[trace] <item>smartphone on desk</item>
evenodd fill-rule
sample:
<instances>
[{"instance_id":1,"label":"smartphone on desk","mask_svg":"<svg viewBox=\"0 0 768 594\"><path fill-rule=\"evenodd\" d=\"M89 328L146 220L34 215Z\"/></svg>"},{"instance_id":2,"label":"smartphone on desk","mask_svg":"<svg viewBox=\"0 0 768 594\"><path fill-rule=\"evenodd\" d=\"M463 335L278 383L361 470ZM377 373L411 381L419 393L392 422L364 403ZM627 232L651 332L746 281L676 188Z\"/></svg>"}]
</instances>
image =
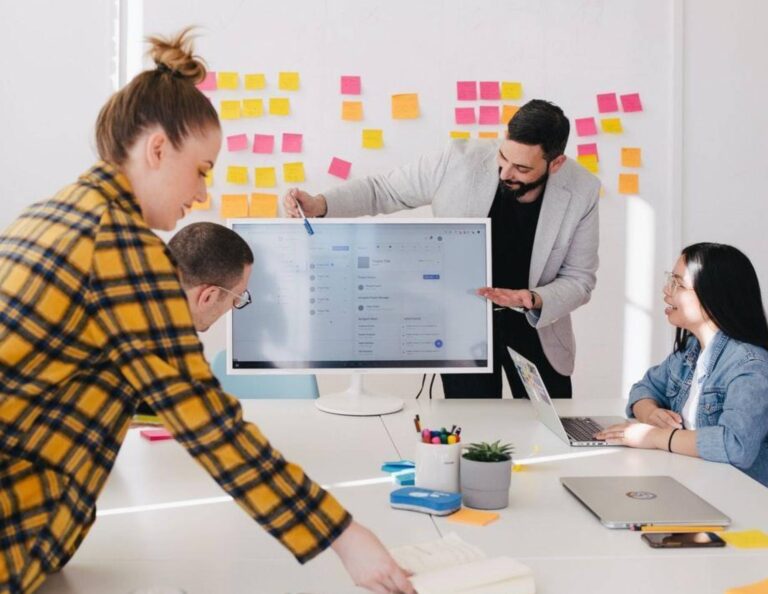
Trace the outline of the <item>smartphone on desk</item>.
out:
<instances>
[{"instance_id":1,"label":"smartphone on desk","mask_svg":"<svg viewBox=\"0 0 768 594\"><path fill-rule=\"evenodd\" d=\"M691 533L644 533L641 537L647 544L653 548L676 548L719 547L725 546L725 541L716 534L712 532L693 532Z\"/></svg>"}]
</instances>

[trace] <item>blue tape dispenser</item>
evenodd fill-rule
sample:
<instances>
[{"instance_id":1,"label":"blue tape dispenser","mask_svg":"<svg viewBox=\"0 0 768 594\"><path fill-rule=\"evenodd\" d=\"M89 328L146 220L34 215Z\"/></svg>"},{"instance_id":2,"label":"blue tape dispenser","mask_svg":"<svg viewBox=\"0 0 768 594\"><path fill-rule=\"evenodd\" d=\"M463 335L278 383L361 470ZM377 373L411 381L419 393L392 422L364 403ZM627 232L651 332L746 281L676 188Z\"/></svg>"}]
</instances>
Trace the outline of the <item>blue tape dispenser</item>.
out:
<instances>
[{"instance_id":1,"label":"blue tape dispenser","mask_svg":"<svg viewBox=\"0 0 768 594\"><path fill-rule=\"evenodd\" d=\"M390 503L393 508L415 511L439 516L448 515L461 508L461 494L410 486L394 490L390 494Z\"/></svg>"}]
</instances>

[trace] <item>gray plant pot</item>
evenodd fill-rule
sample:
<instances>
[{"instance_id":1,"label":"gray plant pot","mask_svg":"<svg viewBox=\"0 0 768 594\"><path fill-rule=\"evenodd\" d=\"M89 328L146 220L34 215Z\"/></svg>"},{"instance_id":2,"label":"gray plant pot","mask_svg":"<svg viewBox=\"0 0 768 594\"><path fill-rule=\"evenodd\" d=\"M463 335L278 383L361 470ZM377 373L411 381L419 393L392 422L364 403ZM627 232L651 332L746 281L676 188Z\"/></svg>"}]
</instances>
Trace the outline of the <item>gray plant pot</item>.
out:
<instances>
[{"instance_id":1,"label":"gray plant pot","mask_svg":"<svg viewBox=\"0 0 768 594\"><path fill-rule=\"evenodd\" d=\"M480 462L466 459L462 456L460 462L460 476L462 499L465 506L478 509L499 509L506 508L509 504L509 493L511 481L511 460L499 462Z\"/></svg>"}]
</instances>

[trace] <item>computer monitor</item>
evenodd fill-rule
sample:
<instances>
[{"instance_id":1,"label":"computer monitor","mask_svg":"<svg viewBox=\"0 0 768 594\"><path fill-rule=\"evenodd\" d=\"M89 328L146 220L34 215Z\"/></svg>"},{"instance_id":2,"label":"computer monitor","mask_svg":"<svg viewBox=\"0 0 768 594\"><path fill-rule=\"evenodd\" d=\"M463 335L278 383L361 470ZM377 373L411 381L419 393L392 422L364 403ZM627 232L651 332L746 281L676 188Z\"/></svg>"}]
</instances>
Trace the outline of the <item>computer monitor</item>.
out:
<instances>
[{"instance_id":1,"label":"computer monitor","mask_svg":"<svg viewBox=\"0 0 768 594\"><path fill-rule=\"evenodd\" d=\"M312 235L300 219L233 219L228 225L250 244L255 260L248 287L253 303L228 315L228 374L279 373L353 373L353 387L345 393L320 397L316 404L321 410L341 414L372 415L400 411L403 400L389 396L361 396L362 372L473 373L492 371L492 312L490 302L474 293L477 288L491 285L490 219L433 219L371 217L351 219L311 219Z\"/></svg>"}]
</instances>

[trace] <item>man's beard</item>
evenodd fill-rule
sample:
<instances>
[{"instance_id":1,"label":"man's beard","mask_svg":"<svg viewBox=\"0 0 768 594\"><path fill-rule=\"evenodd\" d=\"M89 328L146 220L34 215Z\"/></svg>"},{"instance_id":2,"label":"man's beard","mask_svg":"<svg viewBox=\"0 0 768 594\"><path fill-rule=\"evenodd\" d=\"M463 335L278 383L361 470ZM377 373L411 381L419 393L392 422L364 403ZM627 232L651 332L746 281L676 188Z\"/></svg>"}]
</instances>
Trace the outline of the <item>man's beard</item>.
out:
<instances>
[{"instance_id":1,"label":"man's beard","mask_svg":"<svg viewBox=\"0 0 768 594\"><path fill-rule=\"evenodd\" d=\"M548 177L548 170L542 176L530 183L516 183L515 187L511 187L506 181L500 180L504 196L518 200L530 191L546 184Z\"/></svg>"}]
</instances>

